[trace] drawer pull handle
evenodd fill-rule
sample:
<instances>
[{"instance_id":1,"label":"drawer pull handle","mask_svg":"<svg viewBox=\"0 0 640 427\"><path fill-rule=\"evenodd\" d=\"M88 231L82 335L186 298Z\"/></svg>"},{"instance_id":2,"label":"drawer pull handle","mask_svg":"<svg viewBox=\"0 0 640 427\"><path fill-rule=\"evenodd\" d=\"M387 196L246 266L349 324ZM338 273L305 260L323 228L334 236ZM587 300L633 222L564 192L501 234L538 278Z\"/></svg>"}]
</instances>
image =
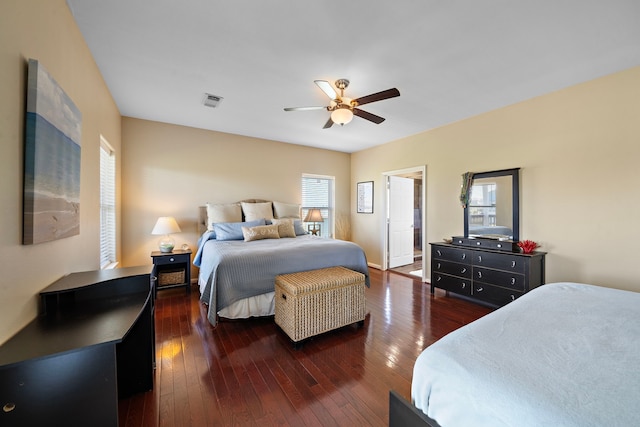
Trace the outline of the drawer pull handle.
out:
<instances>
[{"instance_id":1,"label":"drawer pull handle","mask_svg":"<svg viewBox=\"0 0 640 427\"><path fill-rule=\"evenodd\" d=\"M171 261L169 262L174 262L174 258L173 257L169 259Z\"/></svg>"},{"instance_id":2,"label":"drawer pull handle","mask_svg":"<svg viewBox=\"0 0 640 427\"><path fill-rule=\"evenodd\" d=\"M515 285L516 281L516 280L515 278L511 278L511 285Z\"/></svg>"},{"instance_id":3,"label":"drawer pull handle","mask_svg":"<svg viewBox=\"0 0 640 427\"><path fill-rule=\"evenodd\" d=\"M462 289L465 289L466 287L466 283L464 282L462 282Z\"/></svg>"},{"instance_id":4,"label":"drawer pull handle","mask_svg":"<svg viewBox=\"0 0 640 427\"><path fill-rule=\"evenodd\" d=\"M482 292L483 290L483 288L482 287L478 287L477 290L477 292Z\"/></svg>"},{"instance_id":5,"label":"drawer pull handle","mask_svg":"<svg viewBox=\"0 0 640 427\"><path fill-rule=\"evenodd\" d=\"M476 242L477 247L478 246L481 246L481 242Z\"/></svg>"},{"instance_id":6,"label":"drawer pull handle","mask_svg":"<svg viewBox=\"0 0 640 427\"><path fill-rule=\"evenodd\" d=\"M481 280L482 276L482 272L480 271L478 271L478 278L480 278Z\"/></svg>"},{"instance_id":7,"label":"drawer pull handle","mask_svg":"<svg viewBox=\"0 0 640 427\"><path fill-rule=\"evenodd\" d=\"M512 301L516 300L515 299L515 297L512 293L510 296Z\"/></svg>"},{"instance_id":8,"label":"drawer pull handle","mask_svg":"<svg viewBox=\"0 0 640 427\"><path fill-rule=\"evenodd\" d=\"M499 248L502 248L502 244L497 244L498 249Z\"/></svg>"},{"instance_id":9,"label":"drawer pull handle","mask_svg":"<svg viewBox=\"0 0 640 427\"><path fill-rule=\"evenodd\" d=\"M464 253L463 252L462 257L463 260L466 259L466 253Z\"/></svg>"},{"instance_id":10,"label":"drawer pull handle","mask_svg":"<svg viewBox=\"0 0 640 427\"><path fill-rule=\"evenodd\" d=\"M481 263L482 261L482 256L480 255L478 255L478 262Z\"/></svg>"},{"instance_id":11,"label":"drawer pull handle","mask_svg":"<svg viewBox=\"0 0 640 427\"><path fill-rule=\"evenodd\" d=\"M442 254L440 250L437 250L437 252L438 256L442 256Z\"/></svg>"},{"instance_id":12,"label":"drawer pull handle","mask_svg":"<svg viewBox=\"0 0 640 427\"><path fill-rule=\"evenodd\" d=\"M437 280L438 282L441 281L442 277L441 276L437 276L436 282Z\"/></svg>"},{"instance_id":13,"label":"drawer pull handle","mask_svg":"<svg viewBox=\"0 0 640 427\"><path fill-rule=\"evenodd\" d=\"M149 278L153 281L157 281L158 279L159 278L155 276L152 276Z\"/></svg>"},{"instance_id":14,"label":"drawer pull handle","mask_svg":"<svg viewBox=\"0 0 640 427\"><path fill-rule=\"evenodd\" d=\"M437 264L437 269L441 269L441 264L439 261Z\"/></svg>"},{"instance_id":15,"label":"drawer pull handle","mask_svg":"<svg viewBox=\"0 0 640 427\"><path fill-rule=\"evenodd\" d=\"M11 402L7 403L3 406L3 412L7 413L12 411L14 410L16 406L15 403Z\"/></svg>"},{"instance_id":16,"label":"drawer pull handle","mask_svg":"<svg viewBox=\"0 0 640 427\"><path fill-rule=\"evenodd\" d=\"M467 269L466 268L462 268L461 272L462 274L466 273Z\"/></svg>"},{"instance_id":17,"label":"drawer pull handle","mask_svg":"<svg viewBox=\"0 0 640 427\"><path fill-rule=\"evenodd\" d=\"M511 263L511 267L514 268L515 268L516 264L516 262L514 259Z\"/></svg>"}]
</instances>

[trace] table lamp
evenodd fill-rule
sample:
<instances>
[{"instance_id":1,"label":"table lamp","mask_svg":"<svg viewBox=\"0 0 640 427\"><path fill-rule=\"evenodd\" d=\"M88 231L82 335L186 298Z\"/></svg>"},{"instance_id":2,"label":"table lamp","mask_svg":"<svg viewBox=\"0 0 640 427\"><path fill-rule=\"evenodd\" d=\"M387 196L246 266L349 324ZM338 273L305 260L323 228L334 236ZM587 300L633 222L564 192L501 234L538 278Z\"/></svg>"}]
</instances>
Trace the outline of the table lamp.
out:
<instances>
[{"instance_id":1,"label":"table lamp","mask_svg":"<svg viewBox=\"0 0 640 427\"><path fill-rule=\"evenodd\" d=\"M308 227L308 231L313 235L320 235L320 226L316 223L325 221L324 220L321 214L320 209L312 208L308 212L304 220L305 223L313 222L313 228L310 224Z\"/></svg>"},{"instance_id":2,"label":"table lamp","mask_svg":"<svg viewBox=\"0 0 640 427\"><path fill-rule=\"evenodd\" d=\"M169 234L182 232L174 217L159 217L152 231L151 235L164 235L159 241L159 251L165 253L169 253L173 251L175 244L173 239Z\"/></svg>"}]
</instances>

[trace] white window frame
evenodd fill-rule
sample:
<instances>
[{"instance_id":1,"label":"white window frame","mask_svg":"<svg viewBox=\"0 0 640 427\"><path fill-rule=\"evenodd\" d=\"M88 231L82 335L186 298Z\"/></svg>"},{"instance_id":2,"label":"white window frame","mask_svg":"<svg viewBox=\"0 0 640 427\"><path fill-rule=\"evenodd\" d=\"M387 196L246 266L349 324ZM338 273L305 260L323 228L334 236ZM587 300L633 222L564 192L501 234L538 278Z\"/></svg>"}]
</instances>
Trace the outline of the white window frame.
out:
<instances>
[{"instance_id":1,"label":"white window frame","mask_svg":"<svg viewBox=\"0 0 640 427\"><path fill-rule=\"evenodd\" d=\"M100 134L100 269L107 269L115 268L118 263L117 259L116 232L116 160L115 151L104 137Z\"/></svg>"},{"instance_id":2,"label":"white window frame","mask_svg":"<svg viewBox=\"0 0 640 427\"><path fill-rule=\"evenodd\" d=\"M322 214L324 219L324 222L320 224L321 232L320 236L325 237L334 238L335 232L335 177L333 176L312 174L303 173L301 180L301 201L302 199L301 212L303 221L309 209L314 208L320 208ZM305 202L305 198L304 194L305 190L305 179L315 179L328 180L330 184L328 191L328 198L327 203L321 203L322 206L312 206ZM305 228L310 224L304 223Z\"/></svg>"}]
</instances>

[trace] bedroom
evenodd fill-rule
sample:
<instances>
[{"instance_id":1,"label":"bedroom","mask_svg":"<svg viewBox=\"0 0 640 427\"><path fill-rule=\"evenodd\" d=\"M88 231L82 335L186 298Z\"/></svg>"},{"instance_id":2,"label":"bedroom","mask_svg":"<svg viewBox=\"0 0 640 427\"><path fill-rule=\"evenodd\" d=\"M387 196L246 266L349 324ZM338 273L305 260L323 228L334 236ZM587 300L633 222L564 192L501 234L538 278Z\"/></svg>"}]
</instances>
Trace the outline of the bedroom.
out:
<instances>
[{"instance_id":1,"label":"bedroom","mask_svg":"<svg viewBox=\"0 0 640 427\"><path fill-rule=\"evenodd\" d=\"M640 153L638 112L640 108L640 67L635 67L423 133L351 154L129 118L120 114L63 1L51 2L3 2L1 38L11 42L3 44L0 74L4 83L0 103L0 148L3 176L0 188L3 205L0 298L0 342L9 338L36 314L35 295L51 281L69 272L96 268L98 256L97 191L99 178L92 170L98 159L97 147L88 142L102 134L122 154L120 256L122 266L148 263L156 238L149 233L158 215L169 211L180 220L183 231L176 240L193 244L196 239L196 207L211 197L227 200L245 196L286 200L297 199L302 172L336 176L336 208L352 219L352 238L364 248L371 263L380 265L380 193L376 193L374 215L353 215L355 204L353 193L357 182L374 180L376 189L382 188L382 172L427 164L427 230L429 242L460 232L461 216L457 199L462 171L481 171L512 167L522 167L522 237L540 241L548 254L547 281L575 280L640 292L635 267L637 251L634 242L640 238L636 212L640 209L637 193L638 180L635 170ZM24 246L20 243L21 218L22 132L25 78L23 63L27 57L41 58L84 111L83 130L82 186L81 235L42 245ZM235 161L216 163L214 154L221 152ZM200 155L203 151L214 153L210 158ZM263 183L260 189L253 184L258 180ZM482 152L481 147L492 151L491 155Z\"/></svg>"}]
</instances>

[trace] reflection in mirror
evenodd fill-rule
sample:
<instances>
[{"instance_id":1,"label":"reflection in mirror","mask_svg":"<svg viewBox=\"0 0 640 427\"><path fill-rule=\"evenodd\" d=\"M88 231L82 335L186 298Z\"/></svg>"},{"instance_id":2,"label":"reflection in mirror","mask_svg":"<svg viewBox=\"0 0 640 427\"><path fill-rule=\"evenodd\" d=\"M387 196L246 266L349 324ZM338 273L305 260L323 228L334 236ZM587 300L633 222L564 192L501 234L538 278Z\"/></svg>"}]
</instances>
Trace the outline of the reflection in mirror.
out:
<instances>
[{"instance_id":1,"label":"reflection in mirror","mask_svg":"<svg viewBox=\"0 0 640 427\"><path fill-rule=\"evenodd\" d=\"M469 187L468 204L465 210L465 237L481 237L517 241L519 237L519 220L518 168L506 170L474 174L472 185Z\"/></svg>"}]
</instances>

